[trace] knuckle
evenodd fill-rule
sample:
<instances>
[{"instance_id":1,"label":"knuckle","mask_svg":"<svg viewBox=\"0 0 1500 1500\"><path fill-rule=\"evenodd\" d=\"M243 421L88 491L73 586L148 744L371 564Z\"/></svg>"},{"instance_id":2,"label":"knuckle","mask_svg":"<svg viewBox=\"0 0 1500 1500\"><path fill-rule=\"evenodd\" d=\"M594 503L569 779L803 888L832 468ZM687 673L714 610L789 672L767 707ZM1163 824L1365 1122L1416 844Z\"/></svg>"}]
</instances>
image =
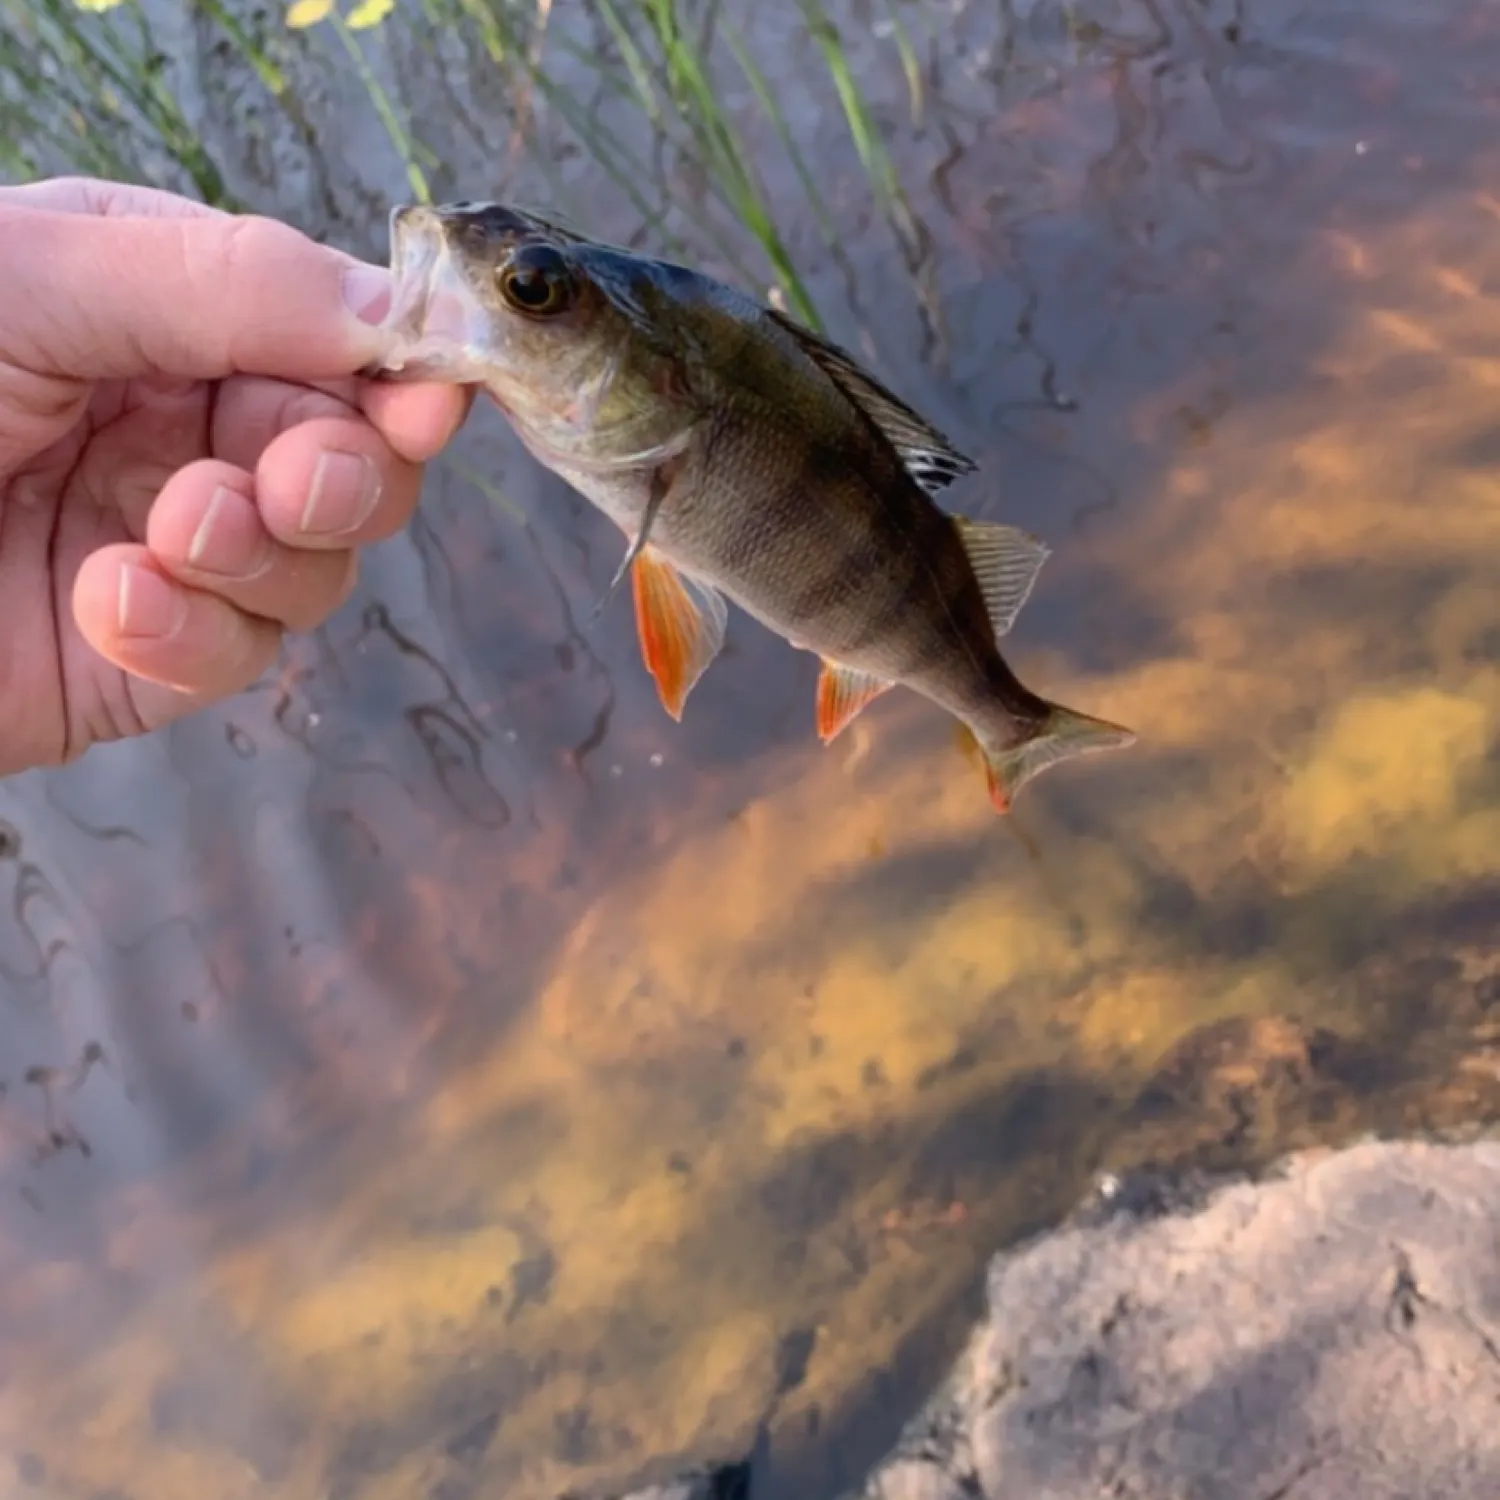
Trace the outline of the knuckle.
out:
<instances>
[{"instance_id":1,"label":"knuckle","mask_svg":"<svg viewBox=\"0 0 1500 1500\"><path fill-rule=\"evenodd\" d=\"M232 308L258 308L262 305L260 295L268 262L274 263L278 227L270 220L257 216L242 216L229 219L221 226L220 275L226 305ZM227 330L226 362L231 369L243 369L247 363L245 339L255 331L232 323Z\"/></svg>"},{"instance_id":2,"label":"knuckle","mask_svg":"<svg viewBox=\"0 0 1500 1500\"><path fill-rule=\"evenodd\" d=\"M84 412L90 397L89 388L76 380L58 376L33 373L0 355L0 403L27 428L48 439L70 428Z\"/></svg>"},{"instance_id":3,"label":"knuckle","mask_svg":"<svg viewBox=\"0 0 1500 1500\"><path fill-rule=\"evenodd\" d=\"M213 224L220 239L223 272L232 283L247 276L256 277L268 262L276 260L286 243L287 227L270 218L259 215L237 215Z\"/></svg>"},{"instance_id":4,"label":"knuckle","mask_svg":"<svg viewBox=\"0 0 1500 1500\"><path fill-rule=\"evenodd\" d=\"M262 215L185 218L177 223L186 281L196 306L223 309L222 317L194 334L213 347L218 365L226 373L247 368L251 343L262 333L262 310L277 304L266 296L275 286L278 268L284 264L287 239L294 231Z\"/></svg>"}]
</instances>

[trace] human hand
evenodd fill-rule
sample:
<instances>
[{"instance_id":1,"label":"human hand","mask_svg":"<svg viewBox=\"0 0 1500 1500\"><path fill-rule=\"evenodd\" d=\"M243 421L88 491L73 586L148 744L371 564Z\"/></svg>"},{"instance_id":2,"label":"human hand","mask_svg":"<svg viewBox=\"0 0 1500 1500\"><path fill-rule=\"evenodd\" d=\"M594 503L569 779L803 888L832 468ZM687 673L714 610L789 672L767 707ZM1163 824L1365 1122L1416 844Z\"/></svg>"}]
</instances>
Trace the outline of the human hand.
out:
<instances>
[{"instance_id":1,"label":"human hand","mask_svg":"<svg viewBox=\"0 0 1500 1500\"><path fill-rule=\"evenodd\" d=\"M77 757L95 743L148 731L245 688L274 662L283 632L317 626L344 602L355 584L358 547L395 535L415 511L423 469L463 422L469 397L456 386L376 384L355 374L385 352L385 337L373 325L388 301L388 276L271 220L224 214L170 194L85 179L61 179L0 190L0 776Z\"/></svg>"}]
</instances>

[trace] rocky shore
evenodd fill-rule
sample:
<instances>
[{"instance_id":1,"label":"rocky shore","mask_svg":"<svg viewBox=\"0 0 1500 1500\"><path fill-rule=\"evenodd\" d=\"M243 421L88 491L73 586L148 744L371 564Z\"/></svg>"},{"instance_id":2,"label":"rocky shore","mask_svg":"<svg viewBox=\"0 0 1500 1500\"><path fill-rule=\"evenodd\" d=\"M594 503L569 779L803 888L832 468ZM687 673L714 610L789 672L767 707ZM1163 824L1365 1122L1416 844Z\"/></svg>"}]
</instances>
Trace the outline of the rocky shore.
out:
<instances>
[{"instance_id":1,"label":"rocky shore","mask_svg":"<svg viewBox=\"0 0 1500 1500\"><path fill-rule=\"evenodd\" d=\"M858 1490L838 1500L1469 1500L1500 1496L1500 1255L1500 1142L1485 1139L1454 1144L1367 1141L1337 1152L1303 1151L1259 1180L1110 1179L1060 1228L995 1256L987 1277L988 1313L944 1384ZM761 1500L753 1461L701 1472L627 1496L624 1500Z\"/></svg>"}]
</instances>

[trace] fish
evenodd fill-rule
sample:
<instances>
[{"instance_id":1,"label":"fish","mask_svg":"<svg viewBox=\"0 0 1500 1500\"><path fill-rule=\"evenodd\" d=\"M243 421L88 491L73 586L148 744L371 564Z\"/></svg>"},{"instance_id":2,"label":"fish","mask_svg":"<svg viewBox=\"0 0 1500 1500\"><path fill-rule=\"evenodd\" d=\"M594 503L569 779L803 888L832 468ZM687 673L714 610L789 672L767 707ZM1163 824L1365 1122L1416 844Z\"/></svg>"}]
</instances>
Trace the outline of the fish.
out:
<instances>
[{"instance_id":1,"label":"fish","mask_svg":"<svg viewBox=\"0 0 1500 1500\"><path fill-rule=\"evenodd\" d=\"M666 713L680 721L691 692L723 648L731 602L790 644L820 658L814 722L825 745L893 686L910 689L953 715L978 749L993 809L1007 814L1023 785L1071 757L1131 745L1134 731L1045 699L1022 684L999 650L1051 551L1037 536L1011 525L946 511L935 498L978 466L844 349L781 310L705 273L591 238L535 211L494 201L397 206L390 215L392 295L384 325L391 351L372 371L394 379L440 379L482 387L536 460L567 482L619 528L627 545L602 605L630 578L640 648Z\"/></svg>"}]
</instances>

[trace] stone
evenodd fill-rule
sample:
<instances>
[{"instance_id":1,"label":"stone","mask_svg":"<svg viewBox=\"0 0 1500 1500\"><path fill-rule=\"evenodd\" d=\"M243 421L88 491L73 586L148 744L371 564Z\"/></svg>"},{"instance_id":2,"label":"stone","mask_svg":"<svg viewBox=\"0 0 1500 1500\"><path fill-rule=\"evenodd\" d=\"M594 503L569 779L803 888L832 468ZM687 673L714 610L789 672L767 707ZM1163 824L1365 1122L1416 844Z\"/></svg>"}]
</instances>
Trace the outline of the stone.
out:
<instances>
[{"instance_id":1,"label":"stone","mask_svg":"<svg viewBox=\"0 0 1500 1500\"><path fill-rule=\"evenodd\" d=\"M1420 1500L1493 1500L1500 1488L1500 1269L1500 1141L1456 1143L1366 1141L1343 1150L1300 1152L1259 1181L1168 1178L1107 1179L1065 1225L994 1257L987 1277L989 1311L947 1380L850 1500ZM700 1475L623 1500L723 1500L712 1475Z\"/></svg>"},{"instance_id":2,"label":"stone","mask_svg":"<svg viewBox=\"0 0 1500 1500\"><path fill-rule=\"evenodd\" d=\"M1259 1181L1168 1177L1110 1180L1061 1227L994 1257L987 1277L989 1311L950 1376L850 1500L1413 1500L1494 1500L1500 1489L1500 1261L1500 1141L1454 1143L1366 1141L1338 1152L1311 1150L1289 1158ZM722 1500L718 1471L630 1495L623 1500ZM750 1488L726 1500L765 1500Z\"/></svg>"}]
</instances>

